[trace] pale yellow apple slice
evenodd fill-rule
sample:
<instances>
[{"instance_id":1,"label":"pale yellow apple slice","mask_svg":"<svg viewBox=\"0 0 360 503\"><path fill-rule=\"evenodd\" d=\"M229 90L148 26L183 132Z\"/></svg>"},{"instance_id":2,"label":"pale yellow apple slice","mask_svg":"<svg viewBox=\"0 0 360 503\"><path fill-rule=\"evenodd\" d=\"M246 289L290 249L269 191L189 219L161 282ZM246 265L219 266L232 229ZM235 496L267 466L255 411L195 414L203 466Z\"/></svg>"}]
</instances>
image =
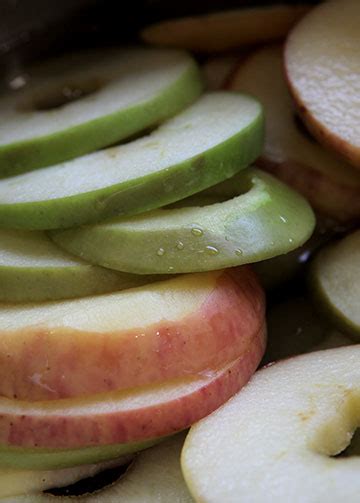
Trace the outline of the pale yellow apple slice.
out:
<instances>
[{"instance_id":1,"label":"pale yellow apple slice","mask_svg":"<svg viewBox=\"0 0 360 503\"><path fill-rule=\"evenodd\" d=\"M316 7L298 23L288 37L285 53L285 65L290 88L299 108L299 112L309 128L319 141L342 155L351 163L360 169L360 60L359 56L360 38L359 22L360 18L360 2L356 0L331 0Z\"/></svg>"},{"instance_id":2,"label":"pale yellow apple slice","mask_svg":"<svg viewBox=\"0 0 360 503\"><path fill-rule=\"evenodd\" d=\"M9 176L41 167L50 165L88 153L119 141L180 112L199 96L202 86L199 72L193 59L181 51L138 48L126 48L88 51L63 56L29 69L29 82L22 91L3 93L0 98L0 177Z\"/></svg>"},{"instance_id":3,"label":"pale yellow apple slice","mask_svg":"<svg viewBox=\"0 0 360 503\"><path fill-rule=\"evenodd\" d=\"M83 479L91 477L108 469L130 463L133 458L133 455L123 456L120 459L94 464L81 466L59 470L38 471L32 470L24 470L0 469L0 501L17 501L16 495L26 495L27 498L32 494L47 490L52 488L63 487L73 484Z\"/></svg>"},{"instance_id":4,"label":"pale yellow apple slice","mask_svg":"<svg viewBox=\"0 0 360 503\"><path fill-rule=\"evenodd\" d=\"M234 70L238 67L239 61L243 56L240 52L238 53L233 52L227 54L210 56L203 64L201 69L204 80L206 90L213 90L224 89Z\"/></svg>"},{"instance_id":5,"label":"pale yellow apple slice","mask_svg":"<svg viewBox=\"0 0 360 503\"><path fill-rule=\"evenodd\" d=\"M343 501L354 503L358 501L360 490L360 460L358 456L347 458L331 458L346 449L360 420L360 345L317 352L282 361L257 372L248 385L223 407L194 426L187 437L182 455L182 469L189 489L196 501L204 503L236 503L243 501L248 503L279 502L336 503Z\"/></svg>"},{"instance_id":6,"label":"pale yellow apple slice","mask_svg":"<svg viewBox=\"0 0 360 503\"><path fill-rule=\"evenodd\" d=\"M299 129L300 121L288 90L283 73L283 64L282 49L279 45L260 49L251 55L245 62L240 64L233 76L230 83L230 89L245 92L257 97L265 108L266 125L265 146L261 158L256 162L259 166L271 172L303 194L317 211L343 222L355 220L360 218L360 174L357 169L337 158L314 141L305 130Z\"/></svg>"},{"instance_id":7,"label":"pale yellow apple slice","mask_svg":"<svg viewBox=\"0 0 360 503\"><path fill-rule=\"evenodd\" d=\"M256 277L247 267L227 271L184 276L138 288L116 293L65 301L22 305L0 304L0 395L27 400L49 400L87 395L165 381L183 376L193 376L223 365L245 354L262 328L264 321L264 296Z\"/></svg>"},{"instance_id":8,"label":"pale yellow apple slice","mask_svg":"<svg viewBox=\"0 0 360 503\"><path fill-rule=\"evenodd\" d=\"M267 6L245 7L235 10L212 13L205 15L166 20L147 27L140 33L143 40L151 44L169 47L184 48L195 51L210 53L268 41L284 37L292 26L308 10L308 6L304 5L291 6L280 3L279 5Z\"/></svg>"},{"instance_id":9,"label":"pale yellow apple slice","mask_svg":"<svg viewBox=\"0 0 360 503\"><path fill-rule=\"evenodd\" d=\"M51 495L39 494L30 494L5 500L4 503L41 503L72 502L76 501L92 503L194 503L183 478L180 465L180 456L185 434L179 434L155 447L149 449L139 454L125 473L112 486L92 495L85 495L76 499L69 497L61 497L55 498Z\"/></svg>"},{"instance_id":10,"label":"pale yellow apple slice","mask_svg":"<svg viewBox=\"0 0 360 503\"><path fill-rule=\"evenodd\" d=\"M151 386L92 396L88 398L41 402L27 402L4 398L0 398L0 449L2 467L7 465L7 453L14 455L13 449L31 448L32 452L39 448L45 448L55 453L58 449L74 449L142 441L174 433L188 427L223 404L247 382L257 367L264 352L265 340L265 326L261 333L254 335L243 355L233 362L220 369L209 371L196 377L190 377Z\"/></svg>"},{"instance_id":11,"label":"pale yellow apple slice","mask_svg":"<svg viewBox=\"0 0 360 503\"><path fill-rule=\"evenodd\" d=\"M100 267L94 266L61 250L42 232L15 231L0 229L0 302L33 302L78 297L97 294L134 287L155 280L154 276L150 277L119 273Z\"/></svg>"},{"instance_id":12,"label":"pale yellow apple slice","mask_svg":"<svg viewBox=\"0 0 360 503\"><path fill-rule=\"evenodd\" d=\"M311 275L310 279L315 299L335 323L339 326L340 330L344 330L358 339L360 334L360 231L359 229L341 240L332 244L320 251L315 259L310 272Z\"/></svg>"}]
</instances>

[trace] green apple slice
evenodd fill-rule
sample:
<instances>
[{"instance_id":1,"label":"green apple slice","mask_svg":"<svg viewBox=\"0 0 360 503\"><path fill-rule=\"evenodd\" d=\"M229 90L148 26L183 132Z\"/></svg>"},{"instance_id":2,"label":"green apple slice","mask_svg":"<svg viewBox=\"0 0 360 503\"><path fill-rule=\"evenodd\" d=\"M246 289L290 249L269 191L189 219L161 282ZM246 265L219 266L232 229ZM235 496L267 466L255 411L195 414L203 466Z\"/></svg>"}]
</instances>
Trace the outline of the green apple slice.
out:
<instances>
[{"instance_id":1,"label":"green apple slice","mask_svg":"<svg viewBox=\"0 0 360 503\"><path fill-rule=\"evenodd\" d=\"M22 470L0 469L0 501L14 501L18 500L13 496L22 495L28 495L35 493L57 487L63 487L74 484L79 481L96 475L108 469L127 464L132 461L133 455L124 456L115 460L94 464L56 470L36 471L38 470ZM6 499L12 497L12 499Z\"/></svg>"},{"instance_id":2,"label":"green apple slice","mask_svg":"<svg viewBox=\"0 0 360 503\"><path fill-rule=\"evenodd\" d=\"M13 302L30 302L62 299L93 295L140 286L148 282L156 280L159 276L147 277L115 272L104 268L91 265L76 257L70 255L59 248L42 232L16 231L0 229L0 301Z\"/></svg>"},{"instance_id":3,"label":"green apple slice","mask_svg":"<svg viewBox=\"0 0 360 503\"><path fill-rule=\"evenodd\" d=\"M180 455L185 435L181 434L139 454L124 474L110 487L104 489L95 494L82 496L75 499L71 497L60 497L56 498L47 494L30 494L11 499L11 503L40 503L84 501L95 503L113 503L117 502L130 503L194 503L183 478L180 463ZM10 503L10 499L5 502Z\"/></svg>"},{"instance_id":4,"label":"green apple slice","mask_svg":"<svg viewBox=\"0 0 360 503\"><path fill-rule=\"evenodd\" d=\"M257 372L247 386L224 406L191 428L184 445L181 462L185 480L195 500L202 503L249 503L280 502L336 503L340 501L354 503L358 501L360 489L359 456L343 458L337 456L348 446L359 423L360 391L360 344L312 353L284 360Z\"/></svg>"},{"instance_id":5,"label":"green apple slice","mask_svg":"<svg viewBox=\"0 0 360 503\"><path fill-rule=\"evenodd\" d=\"M59 58L31 70L29 84L22 92L5 94L0 99L0 177L9 176L73 158L112 144L178 113L198 97L201 91L201 82L198 69L190 56L180 51L134 48L99 51L90 51Z\"/></svg>"},{"instance_id":6,"label":"green apple slice","mask_svg":"<svg viewBox=\"0 0 360 503\"><path fill-rule=\"evenodd\" d=\"M285 253L299 246L307 240L312 233L315 223L314 215L308 203L299 195L271 176L259 170L250 169L229 180L187 200L177 203L175 208L163 209L125 219L119 219L101 224L53 233L54 241L75 254L83 256L91 262L104 265L118 270L146 274L150 271L154 273L177 273L218 269L254 262ZM213 200L215 204L208 205Z\"/></svg>"},{"instance_id":7,"label":"green apple slice","mask_svg":"<svg viewBox=\"0 0 360 503\"><path fill-rule=\"evenodd\" d=\"M6 469L33 470L53 470L64 469L84 465L98 463L111 460L143 450L161 441L167 437L160 437L137 442L81 448L77 449L58 449L36 448L25 448L0 445L0 469Z\"/></svg>"},{"instance_id":8,"label":"green apple slice","mask_svg":"<svg viewBox=\"0 0 360 503\"><path fill-rule=\"evenodd\" d=\"M336 243L320 251L315 259L311 269L311 284L313 288L315 297L337 325L342 330L359 337L360 333L360 232L359 229Z\"/></svg>"},{"instance_id":9,"label":"green apple slice","mask_svg":"<svg viewBox=\"0 0 360 503\"><path fill-rule=\"evenodd\" d=\"M190 195L230 177L253 161L261 152L263 136L263 116L261 107L255 99L237 93L215 92L203 96L196 103L149 135L130 143L98 152L55 166L42 169L0 181L0 227L39 229L68 227L99 220L116 215L132 214L159 207Z\"/></svg>"}]
</instances>

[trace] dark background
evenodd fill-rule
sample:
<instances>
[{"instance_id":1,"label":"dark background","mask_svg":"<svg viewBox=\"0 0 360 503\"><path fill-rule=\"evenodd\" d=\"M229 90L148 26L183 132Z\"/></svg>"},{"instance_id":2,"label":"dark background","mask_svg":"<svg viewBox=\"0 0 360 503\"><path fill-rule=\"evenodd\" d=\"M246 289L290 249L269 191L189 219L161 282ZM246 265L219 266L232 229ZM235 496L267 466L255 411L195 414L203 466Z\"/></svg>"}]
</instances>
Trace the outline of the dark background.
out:
<instances>
[{"instance_id":1,"label":"dark background","mask_svg":"<svg viewBox=\"0 0 360 503\"><path fill-rule=\"evenodd\" d=\"M71 50L97 46L115 45L136 40L139 29L149 23L170 17L204 13L221 9L245 6L268 5L274 3L316 3L316 0L289 1L263 0L134 0L129 1L113 0L0 0L0 74L17 74L25 62L42 59L52 54L66 52Z\"/></svg>"}]
</instances>

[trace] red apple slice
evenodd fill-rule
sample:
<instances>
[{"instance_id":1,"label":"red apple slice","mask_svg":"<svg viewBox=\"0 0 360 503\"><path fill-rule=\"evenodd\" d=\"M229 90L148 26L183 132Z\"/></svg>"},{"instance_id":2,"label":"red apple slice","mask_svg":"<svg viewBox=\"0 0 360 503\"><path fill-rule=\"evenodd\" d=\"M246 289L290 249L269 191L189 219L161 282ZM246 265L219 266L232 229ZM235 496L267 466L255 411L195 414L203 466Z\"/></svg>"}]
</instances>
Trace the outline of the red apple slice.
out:
<instances>
[{"instance_id":1,"label":"red apple slice","mask_svg":"<svg viewBox=\"0 0 360 503\"><path fill-rule=\"evenodd\" d=\"M88 399L73 399L33 403L4 398L0 398L0 439L1 449L6 446L58 448L75 448L124 443L167 435L186 428L223 404L247 382L257 367L263 354L265 345L265 324L258 334L254 334L242 356L219 370L212 371L196 377L189 377L155 386L110 393L94 396Z\"/></svg>"},{"instance_id":2,"label":"red apple slice","mask_svg":"<svg viewBox=\"0 0 360 503\"><path fill-rule=\"evenodd\" d=\"M281 5L251 7L221 12L217 12L200 16L166 20L147 27L141 32L141 37L150 44L171 47L185 48L190 50L211 53L263 42L278 39L286 35L295 22L310 8L305 5L294 6L279 4Z\"/></svg>"},{"instance_id":3,"label":"red apple slice","mask_svg":"<svg viewBox=\"0 0 360 503\"><path fill-rule=\"evenodd\" d=\"M230 85L231 89L249 93L258 98L265 108L266 124L265 146L263 154L257 162L259 166L272 173L304 195L316 210L339 221L344 222L355 220L360 217L360 172L344 161L339 160L316 143L306 132L299 129L299 124L294 106L283 75L283 65L282 50L280 46L273 46L258 50L243 63L234 74Z\"/></svg>"},{"instance_id":4,"label":"red apple slice","mask_svg":"<svg viewBox=\"0 0 360 503\"><path fill-rule=\"evenodd\" d=\"M360 28L360 0L333 0L321 4L310 12L293 30L287 40L285 54L285 66L291 90L298 104L300 113L309 128L319 141L342 155L355 166L360 168Z\"/></svg>"},{"instance_id":5,"label":"red apple slice","mask_svg":"<svg viewBox=\"0 0 360 503\"><path fill-rule=\"evenodd\" d=\"M29 400L44 400L73 397L139 386L195 374L224 365L241 356L246 351L253 336L259 332L264 319L264 296L256 277L249 268L244 267L223 272L188 275L138 288L111 294L80 299L29 305L17 305L1 304L0 312L0 394L7 397Z\"/></svg>"}]
</instances>

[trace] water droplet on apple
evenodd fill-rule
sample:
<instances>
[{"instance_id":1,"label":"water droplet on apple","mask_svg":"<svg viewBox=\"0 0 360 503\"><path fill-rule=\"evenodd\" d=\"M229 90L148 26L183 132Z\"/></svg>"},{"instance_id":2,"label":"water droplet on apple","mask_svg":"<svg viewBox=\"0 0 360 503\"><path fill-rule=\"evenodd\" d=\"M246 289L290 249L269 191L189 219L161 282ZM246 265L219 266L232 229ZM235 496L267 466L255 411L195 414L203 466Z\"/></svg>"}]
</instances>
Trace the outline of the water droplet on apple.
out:
<instances>
[{"instance_id":1,"label":"water droplet on apple","mask_svg":"<svg viewBox=\"0 0 360 503\"><path fill-rule=\"evenodd\" d=\"M207 253L207 254L212 255L216 255L220 252L219 251L216 247L209 245L205 247L205 249Z\"/></svg>"},{"instance_id":2,"label":"water droplet on apple","mask_svg":"<svg viewBox=\"0 0 360 503\"><path fill-rule=\"evenodd\" d=\"M191 230L191 232L194 236L199 237L203 236L203 230L199 227L193 227Z\"/></svg>"},{"instance_id":3,"label":"water droplet on apple","mask_svg":"<svg viewBox=\"0 0 360 503\"><path fill-rule=\"evenodd\" d=\"M184 243L182 241L178 241L176 245L176 248L179 250L183 250L184 248Z\"/></svg>"},{"instance_id":4,"label":"water droplet on apple","mask_svg":"<svg viewBox=\"0 0 360 503\"><path fill-rule=\"evenodd\" d=\"M235 254L238 256L242 256L243 254L243 250L242 250L239 248L235 250Z\"/></svg>"},{"instance_id":5,"label":"water droplet on apple","mask_svg":"<svg viewBox=\"0 0 360 503\"><path fill-rule=\"evenodd\" d=\"M162 248L160 247L157 251L157 255L161 257L162 256L166 253L165 252L164 248Z\"/></svg>"},{"instance_id":6,"label":"water droplet on apple","mask_svg":"<svg viewBox=\"0 0 360 503\"><path fill-rule=\"evenodd\" d=\"M287 220L284 216L280 215L279 217L280 219L283 223L287 223Z\"/></svg>"}]
</instances>

